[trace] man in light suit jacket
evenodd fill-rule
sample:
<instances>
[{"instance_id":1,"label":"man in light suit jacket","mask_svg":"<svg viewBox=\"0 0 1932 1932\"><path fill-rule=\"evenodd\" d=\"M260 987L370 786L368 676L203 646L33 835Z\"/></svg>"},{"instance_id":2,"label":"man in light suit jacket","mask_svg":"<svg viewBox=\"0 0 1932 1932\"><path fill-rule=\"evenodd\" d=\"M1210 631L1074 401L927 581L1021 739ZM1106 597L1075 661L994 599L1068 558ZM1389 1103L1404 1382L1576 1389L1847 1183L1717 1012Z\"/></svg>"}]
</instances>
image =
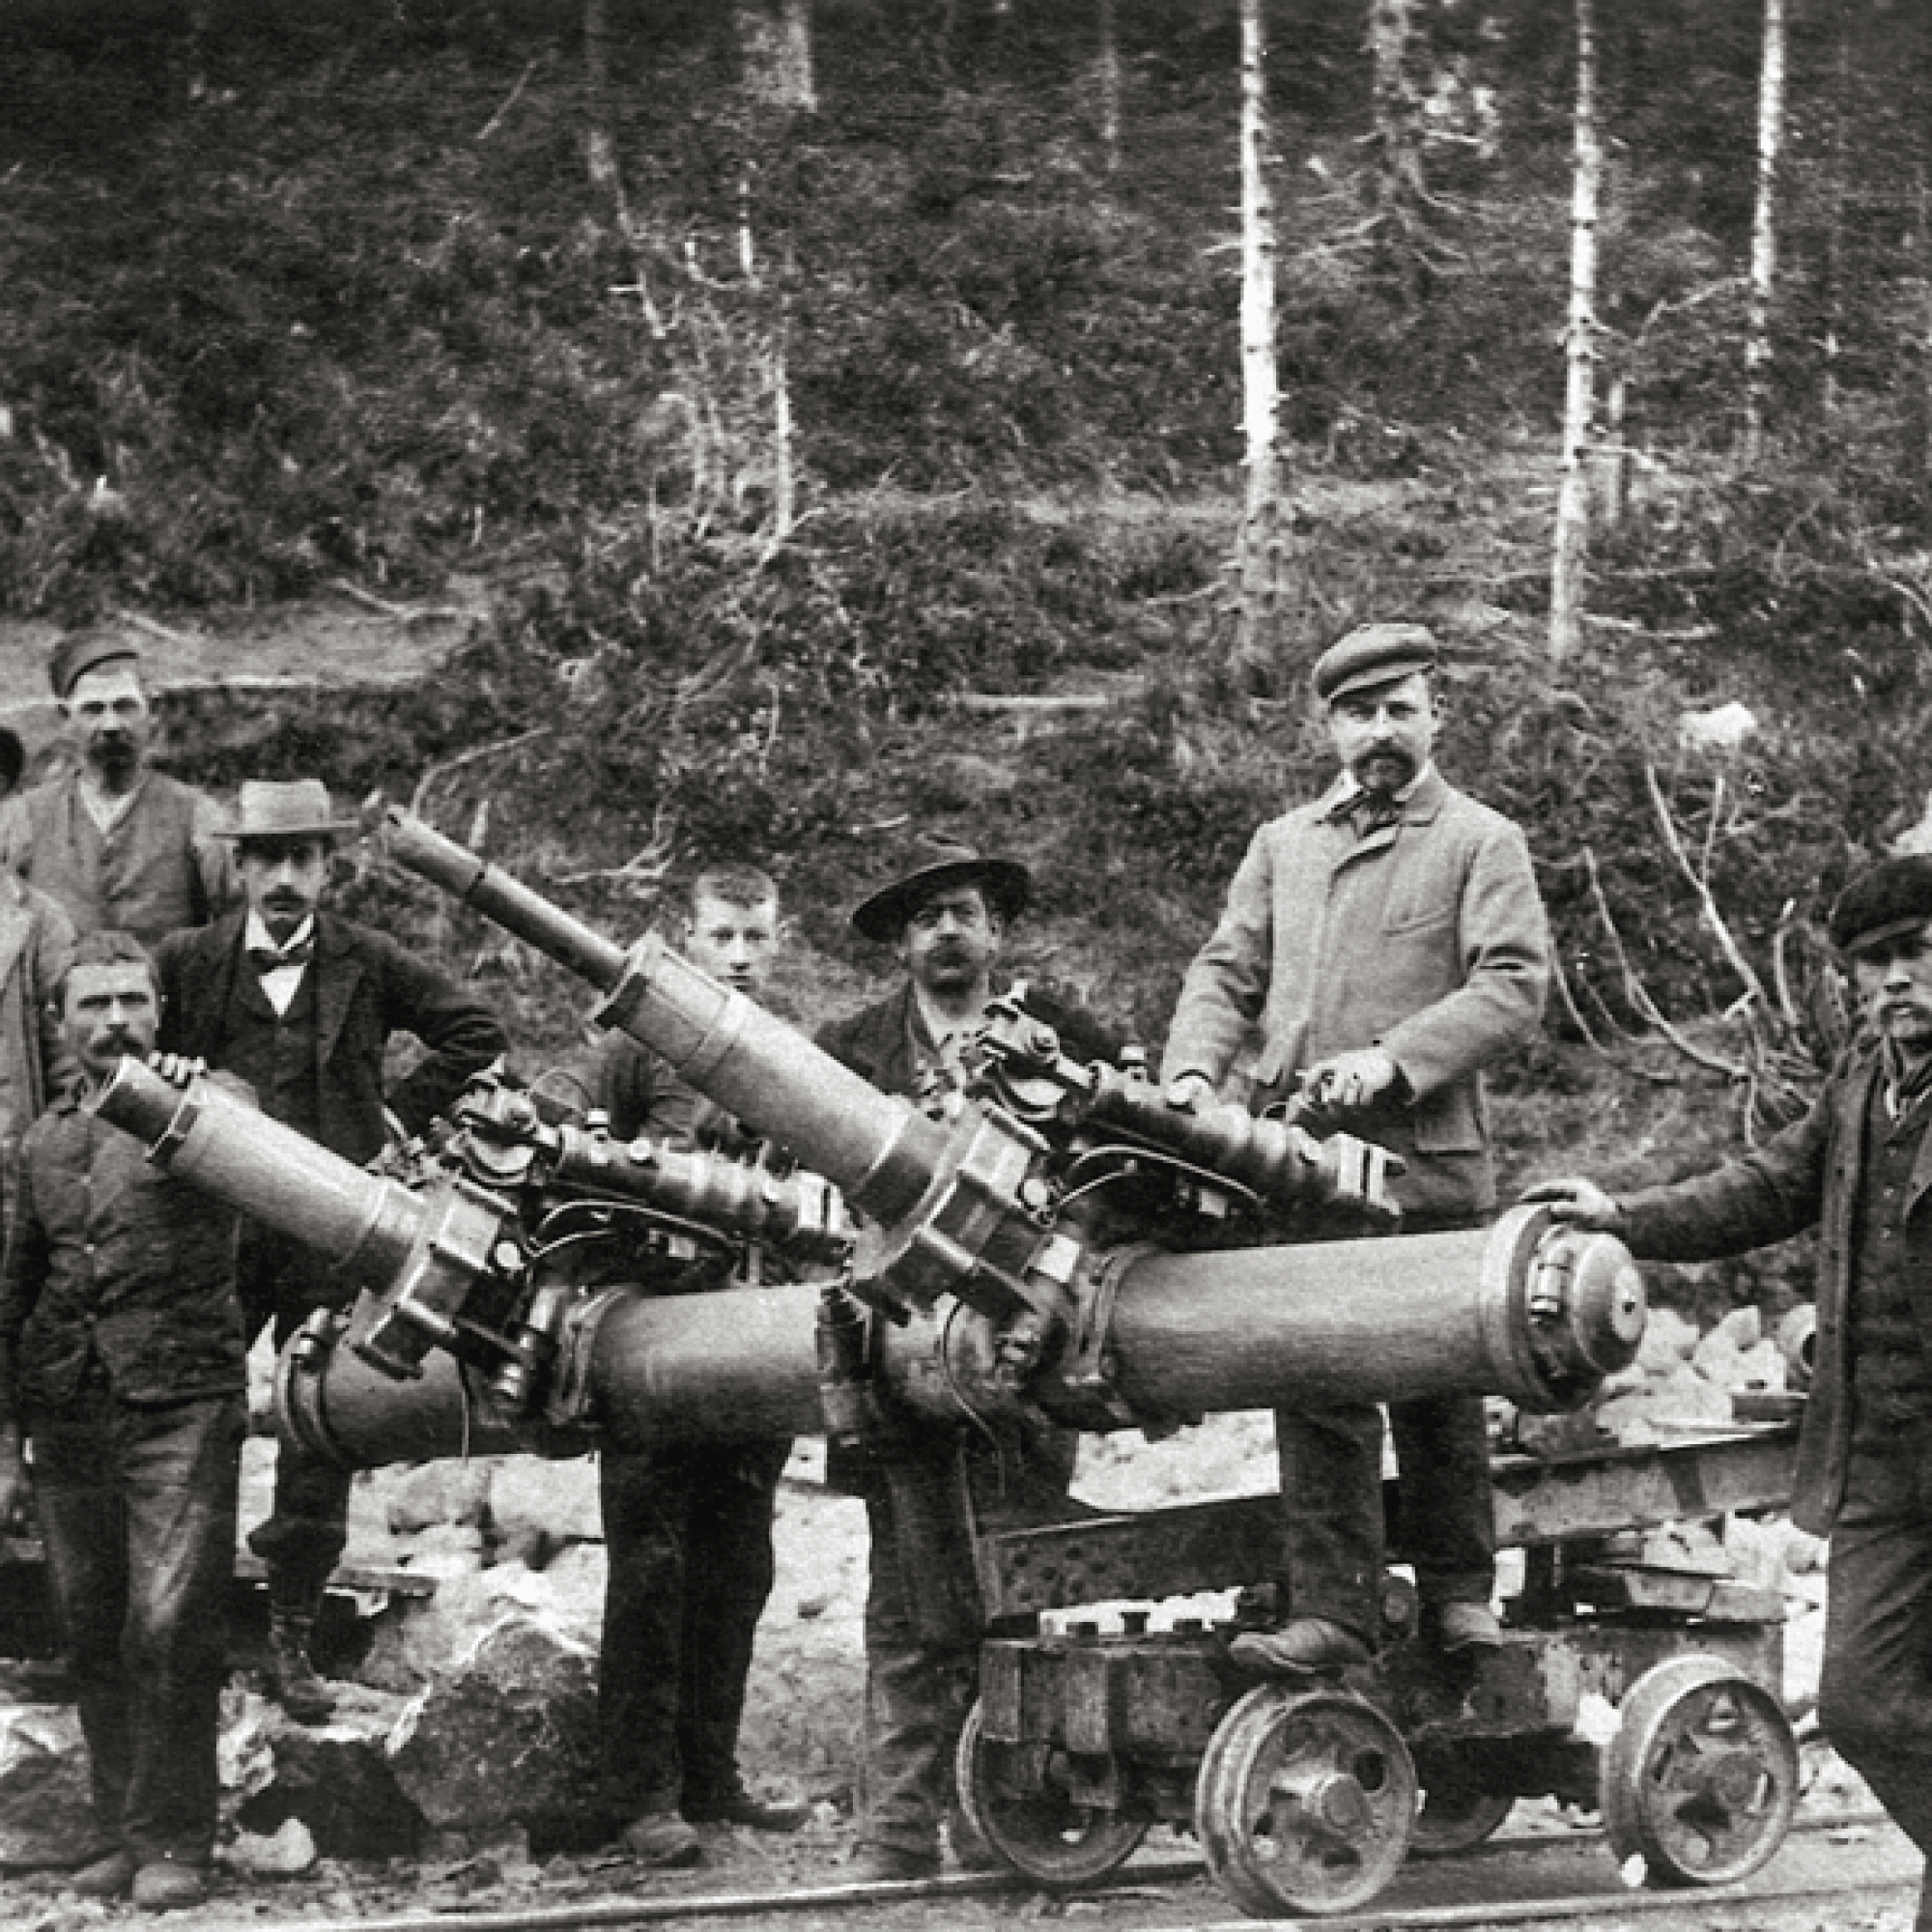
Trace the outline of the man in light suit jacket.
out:
<instances>
[{"instance_id":1,"label":"man in light suit jacket","mask_svg":"<svg viewBox=\"0 0 1932 1932\"><path fill-rule=\"evenodd\" d=\"M335 838L355 827L333 819L322 781L244 782L231 838L247 904L213 925L173 933L156 953L162 995L161 1048L241 1076L255 1091L263 1111L359 1166L385 1144L385 1108L414 1134L454 1101L469 1077L507 1050L505 1032L490 1009L387 936L322 911ZM308 1660L308 1638L331 1571L345 1544L350 1477L330 1463L284 1448L279 1455L273 1514L248 1539L268 1566L277 1695L290 1715L306 1723L326 1719L333 1700ZM315 1307L349 1300L357 1285L331 1272L331 1262L267 1229L244 1223L238 1279L249 1337L272 1324L279 1348ZM408 1076L385 1091L383 1076L387 1040L396 1031L413 1034L427 1051Z\"/></svg>"},{"instance_id":2,"label":"man in light suit jacket","mask_svg":"<svg viewBox=\"0 0 1932 1932\"><path fill-rule=\"evenodd\" d=\"M1432 759L1440 722L1434 687L1438 646L1423 626L1375 623L1350 633L1317 661L1313 682L1342 771L1325 795L1262 826L1233 882L1219 925L1187 973L1161 1068L1172 1105L1208 1102L1254 1028L1260 1033L1256 1107L1294 1096L1321 1126L1346 1130L1390 1150L1406 1164L1394 1187L1406 1234L1480 1225L1495 1208L1495 1180L1481 1091L1481 1068L1529 1040L1539 1024L1548 980L1548 932L1523 836L1509 820L1446 784ZM1381 1429L1378 1409L1363 1404L1318 1413L1277 1413L1291 1618L1279 1632L1238 1639L1251 1664L1289 1674L1365 1662L1378 1635L1384 1545L1379 1491ZM1391 1412L1426 1628L1445 1650L1494 1642L1492 1519L1481 1398L1397 1403Z\"/></svg>"}]
</instances>

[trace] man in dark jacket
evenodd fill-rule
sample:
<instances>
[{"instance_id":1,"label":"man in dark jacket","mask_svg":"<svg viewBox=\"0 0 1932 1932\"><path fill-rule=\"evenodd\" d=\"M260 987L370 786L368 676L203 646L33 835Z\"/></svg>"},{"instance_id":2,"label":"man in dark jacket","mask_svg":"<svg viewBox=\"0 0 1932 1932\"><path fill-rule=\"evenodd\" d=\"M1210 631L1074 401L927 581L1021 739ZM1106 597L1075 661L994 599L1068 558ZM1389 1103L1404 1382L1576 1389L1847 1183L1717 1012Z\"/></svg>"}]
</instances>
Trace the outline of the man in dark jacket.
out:
<instances>
[{"instance_id":1,"label":"man in dark jacket","mask_svg":"<svg viewBox=\"0 0 1932 1932\"><path fill-rule=\"evenodd\" d=\"M624 1840L647 1863L686 1866L702 1858L696 1824L731 1823L768 1831L794 1831L808 1816L805 1806L762 1799L743 1783L736 1751L756 1629L774 1583L773 1520L777 1489L791 1444L781 1438L725 1453L710 1445L602 1451L599 1496L609 1560L599 1673L600 1755L604 1801L625 1822ZM661 1056L620 1032L601 1041L590 1074L591 1098L620 1141L643 1135L680 1145L753 1153L737 1121L690 1087ZM699 969L750 999L761 995L783 932L777 889L767 874L743 865L700 871L689 888L677 934L678 949Z\"/></svg>"},{"instance_id":2,"label":"man in dark jacket","mask_svg":"<svg viewBox=\"0 0 1932 1932\"><path fill-rule=\"evenodd\" d=\"M936 1601L947 1576L961 1579L951 1594L971 1593L971 1530L959 1504L960 1461L975 1498L990 1498L1017 1476L1064 1490L1071 1475L1074 1437L1043 1430L1024 1442L996 1448L975 1435L964 1445L912 1443L896 1446L891 1482L878 1468L833 1473L866 1497L870 1534L870 1573L866 1617L865 1797L858 1867L867 1878L883 1881L927 1877L938 1871L940 1826L951 1810L955 1856L977 1863L986 1855L967 1837L953 1797L952 1765L959 1735L977 1691L980 1633L977 1601ZM920 868L866 900L851 917L861 936L894 949L906 973L905 986L853 1016L820 1029L817 1044L885 1093L911 1097L932 1094L960 1083L964 1050L995 991L997 963L1007 928L1028 903L1031 875L1016 862L966 854ZM1057 1029L1069 1055L1091 1059L1114 1053L1119 1043L1083 1009L1031 994L1026 1005Z\"/></svg>"},{"instance_id":3,"label":"man in dark jacket","mask_svg":"<svg viewBox=\"0 0 1932 1932\"><path fill-rule=\"evenodd\" d=\"M222 810L209 795L151 768L149 754L155 724L135 645L122 630L106 628L71 633L56 644L49 662L50 680L77 766L0 805L0 860L60 904L78 933L104 928L128 930L149 948L178 927L202 924L219 914L239 895L228 853L218 835Z\"/></svg>"},{"instance_id":4,"label":"man in dark jacket","mask_svg":"<svg viewBox=\"0 0 1932 1932\"><path fill-rule=\"evenodd\" d=\"M1816 1369L1801 1433L1792 1517L1801 1528L1830 1538L1829 1605L1819 1702L1820 1726L1917 1845L1932 1855L1932 856L1886 860L1848 884L1832 913L1832 937L1847 957L1865 1026L1806 1117L1755 1152L1704 1175L1615 1199L1587 1179L1568 1179L1534 1186L1523 1198L1548 1203L1558 1219L1617 1234L1637 1257L1690 1262L1740 1253L1820 1226ZM1932 1887L1924 1890L1916 1923L1932 1932Z\"/></svg>"},{"instance_id":5,"label":"man in dark jacket","mask_svg":"<svg viewBox=\"0 0 1932 1932\"><path fill-rule=\"evenodd\" d=\"M243 783L231 838L247 904L211 926L174 933L157 951L164 1049L239 1074L255 1090L265 1112L356 1164L367 1163L385 1144L385 1108L414 1134L452 1102L469 1077L507 1050L505 1032L486 1007L388 937L322 910L335 838L355 826L335 821L320 781ZM283 1706L302 1722L325 1719L333 1702L308 1658L308 1635L345 1538L350 1477L331 1463L283 1448L279 1457L273 1513L248 1539L268 1565L276 1683ZM314 1308L349 1300L357 1285L333 1274L329 1261L270 1231L248 1223L242 1236L240 1282L248 1334L271 1324L279 1347ZM389 1037L412 1033L427 1051L413 1070L385 1093L383 1073Z\"/></svg>"},{"instance_id":6,"label":"man in dark jacket","mask_svg":"<svg viewBox=\"0 0 1932 1932\"><path fill-rule=\"evenodd\" d=\"M233 1563L241 1445L245 1433L245 1375L241 1315L234 1285L236 1221L209 1199L148 1162L137 1139L98 1120L85 1102L128 1053L145 1058L156 1042L159 1003L150 960L128 934L98 931L83 937L61 988L63 1025L80 1078L27 1132L0 1295L0 1522L10 1516L22 1480L20 1434L34 1440L34 1478L51 1587L88 1744L94 1808L103 1838L70 1883L79 1892L164 1909L199 1903L217 1819L216 1728L224 1661L224 1602Z\"/></svg>"}]
</instances>

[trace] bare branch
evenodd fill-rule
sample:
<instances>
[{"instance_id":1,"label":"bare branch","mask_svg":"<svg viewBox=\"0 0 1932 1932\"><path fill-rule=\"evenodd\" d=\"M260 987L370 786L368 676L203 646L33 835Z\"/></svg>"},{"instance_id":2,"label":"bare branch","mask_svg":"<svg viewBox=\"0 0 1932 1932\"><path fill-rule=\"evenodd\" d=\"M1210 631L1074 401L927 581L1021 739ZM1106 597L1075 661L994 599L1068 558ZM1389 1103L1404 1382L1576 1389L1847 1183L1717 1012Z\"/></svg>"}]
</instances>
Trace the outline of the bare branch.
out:
<instances>
[{"instance_id":1,"label":"bare branch","mask_svg":"<svg viewBox=\"0 0 1932 1932\"><path fill-rule=\"evenodd\" d=\"M433 784L457 770L518 748L552 734L554 726L533 728L507 739L469 750L431 767L424 773L413 793L410 810L413 816L426 817L426 800Z\"/></svg>"},{"instance_id":2,"label":"bare branch","mask_svg":"<svg viewBox=\"0 0 1932 1932\"><path fill-rule=\"evenodd\" d=\"M1646 760L1644 773L1646 787L1668 851L1697 898L1701 914L1734 973L1753 998L1762 1003L1766 997L1759 978L1742 952L1720 912L1707 881L1691 864L1665 801L1654 766Z\"/></svg>"}]
</instances>

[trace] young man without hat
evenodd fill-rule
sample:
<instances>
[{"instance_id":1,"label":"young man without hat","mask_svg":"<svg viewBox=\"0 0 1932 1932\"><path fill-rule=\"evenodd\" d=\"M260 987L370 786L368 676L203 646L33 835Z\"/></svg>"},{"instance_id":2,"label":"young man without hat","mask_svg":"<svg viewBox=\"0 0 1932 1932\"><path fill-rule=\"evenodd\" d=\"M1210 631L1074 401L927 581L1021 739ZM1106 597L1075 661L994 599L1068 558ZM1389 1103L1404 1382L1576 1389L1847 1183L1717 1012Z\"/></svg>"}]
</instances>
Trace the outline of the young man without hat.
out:
<instances>
[{"instance_id":1,"label":"young man without hat","mask_svg":"<svg viewBox=\"0 0 1932 1932\"><path fill-rule=\"evenodd\" d=\"M177 927L205 924L233 903L240 894L221 833L222 810L209 795L151 768L154 718L134 644L119 630L98 629L68 634L53 649L48 671L69 742L78 758L75 768L0 804L0 862L58 901L79 933L104 928L129 931L149 948Z\"/></svg>"},{"instance_id":2,"label":"young man without hat","mask_svg":"<svg viewBox=\"0 0 1932 1932\"><path fill-rule=\"evenodd\" d=\"M470 1076L507 1051L506 1033L489 1008L387 936L331 914L325 906L335 841L357 828L336 819L321 781L243 783L234 823L226 828L246 903L211 925L175 932L156 951L163 1049L236 1073L253 1087L264 1112L361 1166L385 1145L385 1109L412 1135L451 1104ZM284 1445L278 1456L273 1514L249 1535L250 1546L268 1566L277 1691L286 1710L304 1723L326 1719L333 1701L308 1660L308 1637L330 1573L345 1544L350 1477L330 1463ZM271 1325L279 1348L316 1306L343 1304L356 1292L323 1258L267 1228L244 1222L239 1278L249 1337ZM388 1038L397 1032L415 1036L425 1052L409 1075L385 1088L384 1073Z\"/></svg>"},{"instance_id":3,"label":"young man without hat","mask_svg":"<svg viewBox=\"0 0 1932 1932\"><path fill-rule=\"evenodd\" d=\"M1832 911L1831 937L1846 960L1863 1025L1805 1118L1752 1153L1700 1176L1615 1198L1586 1179L1563 1178L1529 1189L1523 1199L1548 1204L1557 1219L1616 1234L1638 1258L1687 1262L1739 1254L1820 1227L1816 1366L1801 1431L1792 1516L1799 1527L1829 1539L1829 1602L1818 1714L1823 1731L1918 1847L1932 1855L1932 856L1889 859L1850 881ZM1924 1888L1915 1924L1932 1932L1932 1886Z\"/></svg>"},{"instance_id":4,"label":"young man without hat","mask_svg":"<svg viewBox=\"0 0 1932 1932\"><path fill-rule=\"evenodd\" d=\"M1353 630L1317 660L1312 682L1340 770L1323 795L1260 827L1231 886L1218 926L1186 974L1161 1068L1171 1105L1209 1102L1252 1034L1260 1036L1254 1106L1296 1099L1315 1125L1346 1131L1386 1148L1406 1164L1393 1185L1406 1233L1478 1226L1493 1212L1497 1191L1481 1092L1481 1070L1535 1036L1548 983L1548 930L1520 828L1447 783L1436 767L1438 645L1424 626L1380 622ZM1378 1642L1384 1559L1380 1410L1365 1404L1318 1412L1280 1410L1275 1417L1286 1533L1288 1618L1279 1631L1237 1638L1244 1662L1285 1676L1363 1662ZM1426 1630L1444 1650L1493 1643L1493 1527L1483 1402L1472 1396L1396 1404L1390 1409Z\"/></svg>"}]
</instances>

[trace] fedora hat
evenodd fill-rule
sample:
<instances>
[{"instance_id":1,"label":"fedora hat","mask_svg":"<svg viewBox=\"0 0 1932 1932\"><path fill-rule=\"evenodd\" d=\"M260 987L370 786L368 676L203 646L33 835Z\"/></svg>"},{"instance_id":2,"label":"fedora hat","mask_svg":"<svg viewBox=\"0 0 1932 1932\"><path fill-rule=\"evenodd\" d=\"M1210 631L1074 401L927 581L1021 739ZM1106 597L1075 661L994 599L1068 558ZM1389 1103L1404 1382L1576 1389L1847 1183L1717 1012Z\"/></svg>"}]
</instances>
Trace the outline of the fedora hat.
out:
<instances>
[{"instance_id":1,"label":"fedora hat","mask_svg":"<svg viewBox=\"0 0 1932 1932\"><path fill-rule=\"evenodd\" d=\"M238 841L339 836L357 833L361 827L354 820L333 820L327 786L318 779L288 781L248 781L241 785L234 821L220 836Z\"/></svg>"},{"instance_id":2,"label":"fedora hat","mask_svg":"<svg viewBox=\"0 0 1932 1932\"><path fill-rule=\"evenodd\" d=\"M851 915L851 925L863 936L879 944L894 944L921 904L936 892L970 884L980 886L990 908L1009 923L1021 915L1031 896L1031 874L1026 867L1014 861L980 855L968 846L898 878L867 898Z\"/></svg>"},{"instance_id":3,"label":"fedora hat","mask_svg":"<svg viewBox=\"0 0 1932 1932\"><path fill-rule=\"evenodd\" d=\"M71 633L58 639L48 659L49 680L57 701L65 702L75 682L86 672L111 662L126 661L138 666L140 651L124 634L109 629L92 629Z\"/></svg>"}]
</instances>

